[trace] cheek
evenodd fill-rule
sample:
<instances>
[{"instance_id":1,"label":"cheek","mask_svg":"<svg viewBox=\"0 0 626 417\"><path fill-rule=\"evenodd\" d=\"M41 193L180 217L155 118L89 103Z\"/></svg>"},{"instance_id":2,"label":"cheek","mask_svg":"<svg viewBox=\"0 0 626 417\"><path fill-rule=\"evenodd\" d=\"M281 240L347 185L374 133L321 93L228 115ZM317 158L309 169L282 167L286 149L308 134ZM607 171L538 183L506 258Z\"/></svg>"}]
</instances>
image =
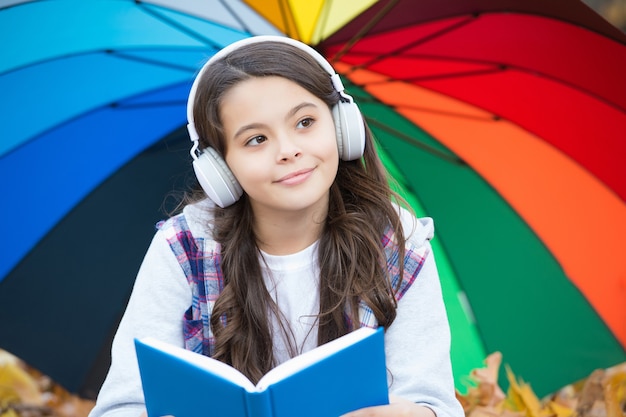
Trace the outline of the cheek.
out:
<instances>
[{"instance_id":1,"label":"cheek","mask_svg":"<svg viewBox=\"0 0 626 417\"><path fill-rule=\"evenodd\" d=\"M335 145L334 147L329 149L326 155L325 159L328 165L332 170L337 171L340 160L337 146Z\"/></svg>"},{"instance_id":2,"label":"cheek","mask_svg":"<svg viewBox=\"0 0 626 417\"><path fill-rule=\"evenodd\" d=\"M339 152L336 140L335 140L333 134L333 140L325 143L323 149L318 149L320 159L324 161L325 169L329 176L331 176L333 180L337 173L339 164L340 163Z\"/></svg>"},{"instance_id":3,"label":"cheek","mask_svg":"<svg viewBox=\"0 0 626 417\"><path fill-rule=\"evenodd\" d=\"M338 145L336 137L336 134L334 130L329 132L330 139L326 144L326 156L329 161L334 161L337 165L339 162L339 152Z\"/></svg>"},{"instance_id":4,"label":"cheek","mask_svg":"<svg viewBox=\"0 0 626 417\"><path fill-rule=\"evenodd\" d=\"M338 152L337 134L334 122L332 118L329 114L327 119L322 120L323 128L316 133L315 145L314 145L320 155L322 155L327 159L333 158L333 153L335 158L338 158L339 150Z\"/></svg>"},{"instance_id":5,"label":"cheek","mask_svg":"<svg viewBox=\"0 0 626 417\"><path fill-rule=\"evenodd\" d=\"M239 159L235 160L227 159L228 166L235 179L239 182L243 189L248 193L249 189L254 187L254 185L263 179L265 175L260 168L261 164L256 161L251 160L249 161Z\"/></svg>"}]
</instances>

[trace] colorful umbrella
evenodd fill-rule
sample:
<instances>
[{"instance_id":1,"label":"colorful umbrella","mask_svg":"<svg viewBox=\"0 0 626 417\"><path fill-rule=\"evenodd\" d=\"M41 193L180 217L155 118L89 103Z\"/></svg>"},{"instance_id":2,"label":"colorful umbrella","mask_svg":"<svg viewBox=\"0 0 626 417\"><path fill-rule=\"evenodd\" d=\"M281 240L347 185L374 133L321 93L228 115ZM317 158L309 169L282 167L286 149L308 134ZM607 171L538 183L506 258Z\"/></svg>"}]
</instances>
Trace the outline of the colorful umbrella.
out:
<instances>
[{"instance_id":1,"label":"colorful umbrella","mask_svg":"<svg viewBox=\"0 0 626 417\"><path fill-rule=\"evenodd\" d=\"M622 236L626 231L626 178L622 166L626 151L626 82L626 37L579 2L492 2L389 1L377 3L324 41L319 48L333 60L339 71L359 89L355 92L389 159L407 189L437 221L441 244L469 301L487 351L502 350L505 360L542 394L584 376L595 368L608 366L625 360L626 332L626 269L620 258Z\"/></svg>"},{"instance_id":2,"label":"colorful umbrella","mask_svg":"<svg viewBox=\"0 0 626 417\"><path fill-rule=\"evenodd\" d=\"M11 351L73 391L92 397L97 391L107 368L109 340L123 311L139 264L154 231L153 224L166 215L161 208L166 195L174 189L182 189L189 173L188 139L184 133L186 97L198 65L227 43L258 33L279 32L244 4L196 3L185 5L187 12L158 5L128 1L102 1L88 2L60 0L52 2L3 2L0 11L0 92L0 190L4 203L0 208L6 227L0 262L0 347Z\"/></svg>"},{"instance_id":3,"label":"colorful umbrella","mask_svg":"<svg viewBox=\"0 0 626 417\"><path fill-rule=\"evenodd\" d=\"M201 61L232 40L256 34L284 33L317 46L336 63L378 137L385 160L417 212L435 217L439 235L434 243L453 332L453 360L458 387L471 368L479 366L487 351L502 350L505 360L541 394L626 357L618 329L625 329L622 311L612 295L624 297L614 238L624 226L623 178L615 166L624 149L617 138L624 125L623 87L616 75L624 72L624 36L581 4L566 2L441 2L363 1L346 3L317 1L149 2L112 1L88 2L62 0L54 2L15 2L0 11L0 38L13 40L2 44L0 119L0 176L19 180L2 182L0 192L19 203L19 211L5 205L11 239L0 264L0 324L10 330L0 335L0 345L21 356L71 389L94 394L102 375L89 367L107 368L98 351L106 351L152 229L138 227L141 211L157 214L164 189L145 190L170 156L175 167L165 178L187 176L186 159L169 152L169 145L186 152L186 138L160 140L185 123L183 107L191 80ZM129 252L127 265L113 269L111 246ZM97 221L103 224L80 256L74 256ZM145 194L152 195L137 213L111 209L134 205ZM122 194L119 183L134 185L140 192ZM578 69L571 74L562 72L560 61ZM98 237L105 229L111 237L102 247ZM592 221L594 240L590 242L585 226ZM585 268L590 256L595 257L591 275ZM606 296L606 309L598 308L597 298ZM111 299L105 288L119 288ZM603 145L589 147L589 137ZM26 303L35 307L22 314ZM93 253L108 255L96 260Z\"/></svg>"}]
</instances>

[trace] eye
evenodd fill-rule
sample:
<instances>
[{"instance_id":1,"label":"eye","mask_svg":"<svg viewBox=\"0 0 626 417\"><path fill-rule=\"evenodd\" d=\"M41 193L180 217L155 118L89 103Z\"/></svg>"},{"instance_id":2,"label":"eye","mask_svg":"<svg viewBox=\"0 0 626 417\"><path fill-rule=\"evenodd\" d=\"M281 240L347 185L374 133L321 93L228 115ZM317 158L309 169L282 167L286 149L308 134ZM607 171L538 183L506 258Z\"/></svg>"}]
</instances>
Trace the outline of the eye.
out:
<instances>
[{"instance_id":1,"label":"eye","mask_svg":"<svg viewBox=\"0 0 626 417\"><path fill-rule=\"evenodd\" d=\"M298 122L297 127L298 128L308 128L313 125L315 121L314 119L310 117L306 117Z\"/></svg>"},{"instance_id":2,"label":"eye","mask_svg":"<svg viewBox=\"0 0 626 417\"><path fill-rule=\"evenodd\" d=\"M261 135L253 137L252 138L248 140L245 144L247 146L258 146L267 140L268 139L264 136Z\"/></svg>"}]
</instances>

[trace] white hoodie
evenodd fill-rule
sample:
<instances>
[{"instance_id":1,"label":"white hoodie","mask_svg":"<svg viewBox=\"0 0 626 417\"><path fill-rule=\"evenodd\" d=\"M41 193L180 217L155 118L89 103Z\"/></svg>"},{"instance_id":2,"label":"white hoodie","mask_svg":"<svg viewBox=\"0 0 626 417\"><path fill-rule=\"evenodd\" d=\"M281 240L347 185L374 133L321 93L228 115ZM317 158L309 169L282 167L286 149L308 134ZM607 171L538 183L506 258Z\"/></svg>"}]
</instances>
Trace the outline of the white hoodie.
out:
<instances>
[{"instance_id":1,"label":"white hoodie","mask_svg":"<svg viewBox=\"0 0 626 417\"><path fill-rule=\"evenodd\" d=\"M426 259L415 281L399 301L396 318L385 334L386 357L387 367L390 372L390 393L430 407L439 417L464 417L464 412L456 399L450 360L450 332L434 257L429 242L434 233L433 221L429 218L415 219L407 210L401 210L401 216L408 242L414 249L426 254ZM158 230L155 235L138 273L132 294L112 345L112 364L90 417L138 417L145 409L140 377L133 344L134 338L150 336L178 346L184 346L182 317L191 304L191 291L184 273L169 245L163 230ZM311 261L316 244L300 253L286 257L266 256L274 280L270 291L291 324L303 324L300 319L317 306L317 300L311 297L312 292L303 290L303 286L314 285L311 280L294 285L289 283L276 285L276 274L288 277L290 271L296 268L301 281L303 268L311 278L317 275L316 262ZM209 204L207 201L185 207L183 213L194 238L212 239L207 229ZM301 330L294 332L302 338L296 342L305 351L315 347L316 335L312 334L306 337L310 328L306 322ZM280 363L288 358L283 343L277 339L274 349Z\"/></svg>"}]
</instances>

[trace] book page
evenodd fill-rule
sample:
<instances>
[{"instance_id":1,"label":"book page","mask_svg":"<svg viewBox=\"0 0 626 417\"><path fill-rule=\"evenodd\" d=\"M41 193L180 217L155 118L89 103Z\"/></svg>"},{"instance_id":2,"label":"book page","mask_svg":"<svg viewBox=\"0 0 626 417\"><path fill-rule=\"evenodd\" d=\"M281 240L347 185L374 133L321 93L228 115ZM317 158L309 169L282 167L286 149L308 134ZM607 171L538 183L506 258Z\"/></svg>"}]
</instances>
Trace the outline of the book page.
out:
<instances>
[{"instance_id":1,"label":"book page","mask_svg":"<svg viewBox=\"0 0 626 417\"><path fill-rule=\"evenodd\" d=\"M309 351L295 357L277 366L260 379L256 387L261 392L274 383L294 374L323 359L375 333L375 329L363 327L348 334Z\"/></svg>"},{"instance_id":2,"label":"book page","mask_svg":"<svg viewBox=\"0 0 626 417\"><path fill-rule=\"evenodd\" d=\"M141 339L141 342L147 345L155 347L162 351L167 353L184 361L193 364L199 368L219 376L236 384L242 387L248 391L253 392L257 390L253 383L243 374L236 369L224 363L209 357L166 343L150 337Z\"/></svg>"}]
</instances>

